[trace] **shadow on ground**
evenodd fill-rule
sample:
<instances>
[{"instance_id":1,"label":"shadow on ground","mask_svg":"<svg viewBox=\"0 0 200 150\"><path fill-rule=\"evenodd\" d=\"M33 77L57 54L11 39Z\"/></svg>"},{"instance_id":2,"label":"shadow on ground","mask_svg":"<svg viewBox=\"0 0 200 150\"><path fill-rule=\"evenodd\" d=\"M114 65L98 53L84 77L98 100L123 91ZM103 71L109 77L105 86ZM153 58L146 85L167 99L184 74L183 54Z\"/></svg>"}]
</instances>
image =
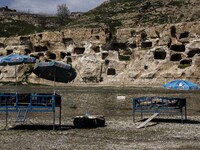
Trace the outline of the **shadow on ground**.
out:
<instances>
[{"instance_id":1,"label":"shadow on ground","mask_svg":"<svg viewBox=\"0 0 200 150\"><path fill-rule=\"evenodd\" d=\"M53 125L18 125L16 126L8 129L11 130L53 130ZM55 128L55 130L60 131L58 130L63 130L78 129L85 129L100 128L96 126L97 127L92 126L94 127L78 127L71 125L65 125L59 126L61 125L56 125ZM101 127L105 127L106 125L105 126L101 126Z\"/></svg>"},{"instance_id":2,"label":"shadow on ground","mask_svg":"<svg viewBox=\"0 0 200 150\"><path fill-rule=\"evenodd\" d=\"M10 130L53 130L53 125L17 125L14 127L10 128ZM55 128L55 130L65 130L74 129L75 127L71 125L65 125L59 126L61 125L56 125Z\"/></svg>"},{"instance_id":3,"label":"shadow on ground","mask_svg":"<svg viewBox=\"0 0 200 150\"><path fill-rule=\"evenodd\" d=\"M168 119L158 118L154 118L156 119L152 119L151 122L162 123L181 123L181 119ZM183 123L186 124L200 124L200 121L187 119L188 120L183 120ZM139 120L142 122L148 119L149 118L144 118L146 119Z\"/></svg>"}]
</instances>

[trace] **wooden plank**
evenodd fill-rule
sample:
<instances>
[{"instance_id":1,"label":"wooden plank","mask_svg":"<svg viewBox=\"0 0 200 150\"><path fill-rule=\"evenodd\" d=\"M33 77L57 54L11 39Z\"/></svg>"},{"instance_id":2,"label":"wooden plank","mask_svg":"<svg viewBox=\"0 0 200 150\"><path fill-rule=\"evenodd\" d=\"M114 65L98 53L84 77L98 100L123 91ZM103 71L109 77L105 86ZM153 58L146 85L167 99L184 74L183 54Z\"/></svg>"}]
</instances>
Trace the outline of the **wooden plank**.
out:
<instances>
[{"instance_id":1,"label":"wooden plank","mask_svg":"<svg viewBox=\"0 0 200 150\"><path fill-rule=\"evenodd\" d=\"M135 127L138 128L138 129L143 127L154 118L159 115L159 113L155 113L150 117L144 122L142 122L139 126Z\"/></svg>"}]
</instances>

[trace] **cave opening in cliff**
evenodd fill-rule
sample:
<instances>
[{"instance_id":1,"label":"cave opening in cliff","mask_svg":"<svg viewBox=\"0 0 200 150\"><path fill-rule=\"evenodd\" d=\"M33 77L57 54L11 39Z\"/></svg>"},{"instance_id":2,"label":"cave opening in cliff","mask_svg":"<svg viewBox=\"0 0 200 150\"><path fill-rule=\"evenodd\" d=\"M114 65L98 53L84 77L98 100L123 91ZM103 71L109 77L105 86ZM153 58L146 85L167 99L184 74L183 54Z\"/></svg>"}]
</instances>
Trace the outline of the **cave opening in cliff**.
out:
<instances>
[{"instance_id":1,"label":"cave opening in cliff","mask_svg":"<svg viewBox=\"0 0 200 150\"><path fill-rule=\"evenodd\" d=\"M108 55L107 51L106 53L102 53L102 59L104 60Z\"/></svg>"},{"instance_id":2,"label":"cave opening in cliff","mask_svg":"<svg viewBox=\"0 0 200 150\"><path fill-rule=\"evenodd\" d=\"M113 68L108 68L107 73L107 75L115 75L116 74L116 70Z\"/></svg>"},{"instance_id":3,"label":"cave opening in cliff","mask_svg":"<svg viewBox=\"0 0 200 150\"><path fill-rule=\"evenodd\" d=\"M170 29L171 36L175 38L176 36L176 27L175 26L171 26Z\"/></svg>"},{"instance_id":4,"label":"cave opening in cliff","mask_svg":"<svg viewBox=\"0 0 200 150\"><path fill-rule=\"evenodd\" d=\"M63 59L64 59L67 54L64 52L60 52L60 58Z\"/></svg>"},{"instance_id":5,"label":"cave opening in cliff","mask_svg":"<svg viewBox=\"0 0 200 150\"><path fill-rule=\"evenodd\" d=\"M109 65L110 60L109 62L109 60L105 60L105 65Z\"/></svg>"},{"instance_id":6,"label":"cave opening in cliff","mask_svg":"<svg viewBox=\"0 0 200 150\"><path fill-rule=\"evenodd\" d=\"M173 45L172 46L171 44L170 49L176 52L185 52L185 45L181 44L183 45L179 45L175 44Z\"/></svg>"},{"instance_id":7,"label":"cave opening in cliff","mask_svg":"<svg viewBox=\"0 0 200 150\"><path fill-rule=\"evenodd\" d=\"M189 36L189 32L185 31L186 32L181 33L179 37L179 39L184 38L188 38Z\"/></svg>"},{"instance_id":8,"label":"cave opening in cliff","mask_svg":"<svg viewBox=\"0 0 200 150\"><path fill-rule=\"evenodd\" d=\"M193 48L195 49L191 49L188 53L188 57L190 58L194 56L196 54L200 54L200 49L198 48Z\"/></svg>"},{"instance_id":9,"label":"cave opening in cliff","mask_svg":"<svg viewBox=\"0 0 200 150\"><path fill-rule=\"evenodd\" d=\"M41 40L43 36L42 34L38 34L38 36Z\"/></svg>"},{"instance_id":10,"label":"cave opening in cliff","mask_svg":"<svg viewBox=\"0 0 200 150\"><path fill-rule=\"evenodd\" d=\"M98 46L92 46L92 48L96 54L97 53L100 52L100 47Z\"/></svg>"},{"instance_id":11,"label":"cave opening in cliff","mask_svg":"<svg viewBox=\"0 0 200 150\"><path fill-rule=\"evenodd\" d=\"M72 62L72 61L71 57L67 57L66 60L67 64L71 64Z\"/></svg>"},{"instance_id":12,"label":"cave opening in cliff","mask_svg":"<svg viewBox=\"0 0 200 150\"><path fill-rule=\"evenodd\" d=\"M51 59L55 60L56 58L56 54L52 53L49 53L49 59Z\"/></svg>"},{"instance_id":13,"label":"cave opening in cliff","mask_svg":"<svg viewBox=\"0 0 200 150\"><path fill-rule=\"evenodd\" d=\"M111 46L112 51L113 50L117 50L118 51L120 49L126 50L127 46L126 43L120 43L114 42Z\"/></svg>"},{"instance_id":14,"label":"cave opening in cliff","mask_svg":"<svg viewBox=\"0 0 200 150\"><path fill-rule=\"evenodd\" d=\"M131 49L137 48L137 43L135 42L128 45Z\"/></svg>"},{"instance_id":15,"label":"cave opening in cliff","mask_svg":"<svg viewBox=\"0 0 200 150\"><path fill-rule=\"evenodd\" d=\"M180 61L180 64L185 65L191 65L192 61L191 59L184 59Z\"/></svg>"},{"instance_id":16,"label":"cave opening in cliff","mask_svg":"<svg viewBox=\"0 0 200 150\"><path fill-rule=\"evenodd\" d=\"M0 43L0 48L5 48L5 45L2 43Z\"/></svg>"},{"instance_id":17,"label":"cave opening in cliff","mask_svg":"<svg viewBox=\"0 0 200 150\"><path fill-rule=\"evenodd\" d=\"M95 37L98 41L100 38L99 36L95 36Z\"/></svg>"},{"instance_id":18,"label":"cave opening in cliff","mask_svg":"<svg viewBox=\"0 0 200 150\"><path fill-rule=\"evenodd\" d=\"M35 52L37 52L48 51L48 48L45 46L34 46Z\"/></svg>"},{"instance_id":19,"label":"cave opening in cliff","mask_svg":"<svg viewBox=\"0 0 200 150\"><path fill-rule=\"evenodd\" d=\"M20 37L20 43L23 45L27 43L29 40L30 42L30 37Z\"/></svg>"},{"instance_id":20,"label":"cave opening in cliff","mask_svg":"<svg viewBox=\"0 0 200 150\"><path fill-rule=\"evenodd\" d=\"M62 38L62 40L65 46L66 47L74 43L73 39L71 38Z\"/></svg>"},{"instance_id":21,"label":"cave opening in cliff","mask_svg":"<svg viewBox=\"0 0 200 150\"><path fill-rule=\"evenodd\" d=\"M85 50L85 48L76 47L75 49L74 47L74 53L77 54L83 54Z\"/></svg>"},{"instance_id":22,"label":"cave opening in cliff","mask_svg":"<svg viewBox=\"0 0 200 150\"><path fill-rule=\"evenodd\" d=\"M6 50L6 54L8 55L13 53L13 50Z\"/></svg>"},{"instance_id":23,"label":"cave opening in cliff","mask_svg":"<svg viewBox=\"0 0 200 150\"><path fill-rule=\"evenodd\" d=\"M170 61L180 61L182 58L181 54L175 53L176 54L172 54L170 58Z\"/></svg>"},{"instance_id":24,"label":"cave opening in cliff","mask_svg":"<svg viewBox=\"0 0 200 150\"><path fill-rule=\"evenodd\" d=\"M141 48L148 48L152 47L152 42L150 41L145 41L141 43Z\"/></svg>"},{"instance_id":25,"label":"cave opening in cliff","mask_svg":"<svg viewBox=\"0 0 200 150\"><path fill-rule=\"evenodd\" d=\"M166 52L164 51L155 51L154 54L154 59L158 59L163 60L166 58Z\"/></svg>"},{"instance_id":26,"label":"cave opening in cliff","mask_svg":"<svg viewBox=\"0 0 200 150\"><path fill-rule=\"evenodd\" d=\"M25 55L27 55L31 53L31 50L27 48L25 49L24 50Z\"/></svg>"},{"instance_id":27,"label":"cave opening in cliff","mask_svg":"<svg viewBox=\"0 0 200 150\"><path fill-rule=\"evenodd\" d=\"M69 52L67 52L66 56L71 56L71 53Z\"/></svg>"}]
</instances>

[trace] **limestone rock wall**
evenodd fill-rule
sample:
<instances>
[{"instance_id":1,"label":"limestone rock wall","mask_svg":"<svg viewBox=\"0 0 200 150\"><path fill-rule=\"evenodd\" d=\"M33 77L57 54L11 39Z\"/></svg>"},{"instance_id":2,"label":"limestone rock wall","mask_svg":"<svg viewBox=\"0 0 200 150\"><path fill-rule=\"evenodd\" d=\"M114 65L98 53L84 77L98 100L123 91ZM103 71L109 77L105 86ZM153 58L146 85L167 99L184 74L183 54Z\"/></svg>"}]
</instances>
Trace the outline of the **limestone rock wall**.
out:
<instances>
[{"instance_id":1,"label":"limestone rock wall","mask_svg":"<svg viewBox=\"0 0 200 150\"><path fill-rule=\"evenodd\" d=\"M200 29L199 22L188 22L190 23L173 24L175 25L168 24L152 27L118 29L116 35L112 35L107 29L96 28L92 29L86 29L82 28L76 29L68 29L57 32L45 32L31 35L16 37L4 38L0 38L0 55L6 55L12 53L20 53L36 57L38 60L43 61L48 59L62 61L66 63L70 63L76 70L77 76L73 82L68 84L90 84L92 83L102 85L120 85L124 86L129 85L161 85L168 81L175 79L187 79L199 83L200 55ZM51 82L40 78L31 73L33 66L29 65L19 65L17 68L17 80L20 81L46 84L50 84ZM8 66L2 66L0 76L1 82L15 81L12 67Z\"/></svg>"}]
</instances>

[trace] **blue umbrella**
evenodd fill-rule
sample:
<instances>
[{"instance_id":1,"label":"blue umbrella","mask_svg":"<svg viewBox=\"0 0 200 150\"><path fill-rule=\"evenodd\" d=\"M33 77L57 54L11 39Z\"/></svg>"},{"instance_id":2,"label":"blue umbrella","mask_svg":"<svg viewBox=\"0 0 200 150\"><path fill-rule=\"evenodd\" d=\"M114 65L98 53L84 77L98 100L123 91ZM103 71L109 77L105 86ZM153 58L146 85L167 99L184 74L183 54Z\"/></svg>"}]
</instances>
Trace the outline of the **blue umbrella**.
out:
<instances>
[{"instance_id":1,"label":"blue umbrella","mask_svg":"<svg viewBox=\"0 0 200 150\"><path fill-rule=\"evenodd\" d=\"M50 61L48 62L40 62L36 63L34 68L33 73L34 73L38 76L42 78L56 82L60 82L67 83L71 81L76 77L76 73L75 71L70 64L66 64L61 62L55 61Z\"/></svg>"},{"instance_id":2,"label":"blue umbrella","mask_svg":"<svg viewBox=\"0 0 200 150\"><path fill-rule=\"evenodd\" d=\"M34 63L36 62L36 58L25 55L15 54L11 54L6 56L1 56L0 59L0 66L13 65L15 65L15 71L16 85L17 85L16 70L16 65L23 64Z\"/></svg>"},{"instance_id":3,"label":"blue umbrella","mask_svg":"<svg viewBox=\"0 0 200 150\"><path fill-rule=\"evenodd\" d=\"M29 63L34 63L36 62L36 58L25 55L15 54L11 54L6 56L1 56L0 59L0 66L12 65L16 65L26 63L24 64Z\"/></svg>"},{"instance_id":4,"label":"blue umbrella","mask_svg":"<svg viewBox=\"0 0 200 150\"><path fill-rule=\"evenodd\" d=\"M5 56L1 56L0 59L0 66L13 65L15 65L15 73L16 87L17 87L16 69L16 65L23 64L31 63L35 63L36 62L36 58L24 55L16 54L12 54ZM7 118L8 114L7 107L6 108L6 128L7 126Z\"/></svg>"},{"instance_id":5,"label":"blue umbrella","mask_svg":"<svg viewBox=\"0 0 200 150\"><path fill-rule=\"evenodd\" d=\"M176 80L169 82L165 84L164 83L164 87L163 85L164 89L175 90L198 90L199 88L200 87L196 84L192 82L185 80Z\"/></svg>"}]
</instances>

